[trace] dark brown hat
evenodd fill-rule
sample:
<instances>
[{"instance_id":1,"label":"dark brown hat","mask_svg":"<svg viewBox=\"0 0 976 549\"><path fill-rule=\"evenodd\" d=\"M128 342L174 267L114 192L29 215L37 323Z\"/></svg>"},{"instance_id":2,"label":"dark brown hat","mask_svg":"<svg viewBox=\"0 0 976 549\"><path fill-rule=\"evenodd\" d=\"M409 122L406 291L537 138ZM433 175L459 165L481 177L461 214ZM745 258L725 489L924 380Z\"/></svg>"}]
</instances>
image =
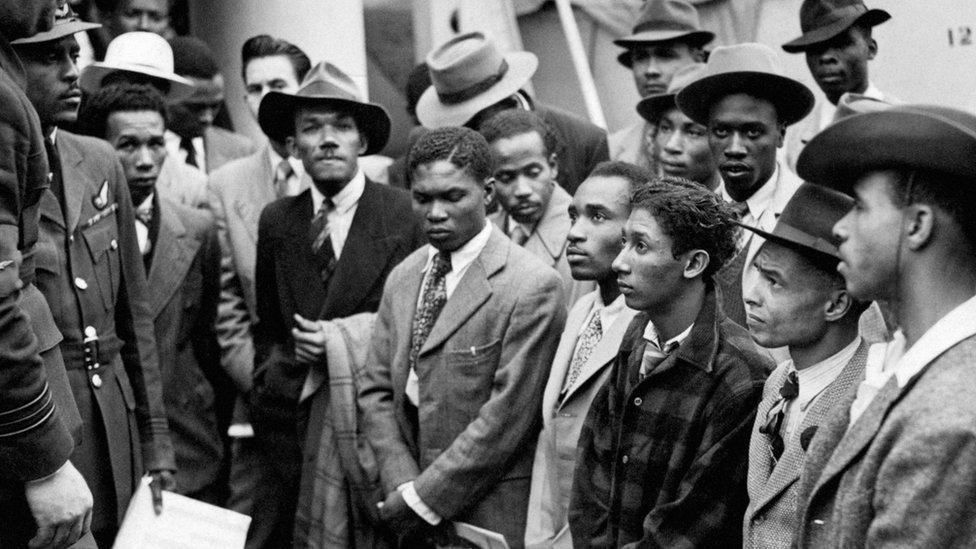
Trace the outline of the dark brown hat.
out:
<instances>
[{"instance_id":1,"label":"dark brown hat","mask_svg":"<svg viewBox=\"0 0 976 549\"><path fill-rule=\"evenodd\" d=\"M882 111L854 115L836 122L819 133L804 147L797 161L797 173L805 180L830 187L850 195L856 180L867 172L886 169L919 170L945 174L976 183L976 115L947 107L926 105L899 105Z\"/></svg>"},{"instance_id":2,"label":"dark brown hat","mask_svg":"<svg viewBox=\"0 0 976 549\"><path fill-rule=\"evenodd\" d=\"M802 52L812 46L829 40L845 31L856 23L873 27L886 21L891 17L888 12L878 9L868 9L861 0L804 0L800 10L800 20L802 35L782 46L785 51L791 53L797 53Z\"/></svg>"},{"instance_id":3,"label":"dark brown hat","mask_svg":"<svg viewBox=\"0 0 976 549\"><path fill-rule=\"evenodd\" d=\"M803 253L810 251L840 259L838 248L841 242L833 233L833 225L849 212L855 203L851 197L826 187L804 182L785 206L773 230L769 232L740 223L742 227L755 233L770 241L777 242Z\"/></svg>"},{"instance_id":4,"label":"dark brown hat","mask_svg":"<svg viewBox=\"0 0 976 549\"><path fill-rule=\"evenodd\" d=\"M389 137L391 126L390 118L382 106L364 101L358 88L349 76L329 62L321 62L312 68L303 80L302 85L296 93L270 92L262 100L259 107L258 120L263 132L270 138L282 143L287 136L294 135L295 129L294 113L296 108L303 105L331 105L350 113L356 121L359 132L367 138L367 148L362 155L376 154L384 147Z\"/></svg>"},{"instance_id":5,"label":"dark brown hat","mask_svg":"<svg viewBox=\"0 0 976 549\"><path fill-rule=\"evenodd\" d=\"M647 0L631 35L614 40L615 44L628 49L616 57L620 63L627 67L632 66L631 49L636 46L681 40L695 46L703 46L714 39L715 34L701 29L698 13L694 6L685 0Z\"/></svg>"}]
</instances>

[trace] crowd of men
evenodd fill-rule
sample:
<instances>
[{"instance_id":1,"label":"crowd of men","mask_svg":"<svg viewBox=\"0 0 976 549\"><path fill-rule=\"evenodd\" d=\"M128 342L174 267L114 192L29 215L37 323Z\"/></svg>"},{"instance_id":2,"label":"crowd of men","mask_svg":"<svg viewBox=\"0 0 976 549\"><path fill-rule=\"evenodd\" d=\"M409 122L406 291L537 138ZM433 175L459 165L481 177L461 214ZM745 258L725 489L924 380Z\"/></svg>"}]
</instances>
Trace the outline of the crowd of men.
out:
<instances>
[{"instance_id":1,"label":"crowd of men","mask_svg":"<svg viewBox=\"0 0 976 549\"><path fill-rule=\"evenodd\" d=\"M756 42L714 47L689 0L647 0L632 33L615 41L640 93L633 124L611 135L572 114L544 105L526 90L539 62L531 52L503 52L482 32L462 33L431 51L406 86L415 127L405 157L380 162L392 125L385 107L366 100L351 77L328 61L316 63L286 39L259 34L241 43L242 75L248 105L267 140L256 143L219 125L225 75L203 40L173 35L166 0L120 0L102 11L112 36L101 59L79 70L79 38L101 27L57 0L0 0L0 547L111 547L141 476L150 475L155 513L167 513L160 492L170 490L251 516L247 548L475 548L486 529L516 548L705 547L973 547L976 539L976 273L976 115L940 106L902 104L873 86L867 70L878 49L871 30L891 17L856 0L804 0L798 16L801 35L781 48L804 56L824 99L782 72L775 50Z\"/></svg>"}]
</instances>

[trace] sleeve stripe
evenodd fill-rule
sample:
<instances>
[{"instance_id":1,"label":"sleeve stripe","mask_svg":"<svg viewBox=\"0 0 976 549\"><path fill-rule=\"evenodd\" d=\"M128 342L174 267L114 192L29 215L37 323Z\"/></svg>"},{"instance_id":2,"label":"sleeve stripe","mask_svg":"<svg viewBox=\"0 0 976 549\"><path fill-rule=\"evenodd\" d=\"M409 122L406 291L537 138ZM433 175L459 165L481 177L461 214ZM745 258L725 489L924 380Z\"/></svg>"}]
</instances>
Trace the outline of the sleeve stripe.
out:
<instances>
[{"instance_id":1,"label":"sleeve stripe","mask_svg":"<svg viewBox=\"0 0 976 549\"><path fill-rule=\"evenodd\" d=\"M39 406L22 416L10 421L0 424L0 438L4 438L16 436L37 428L43 424L53 415L55 408L52 395L46 385L44 392L39 398L43 399Z\"/></svg>"}]
</instances>

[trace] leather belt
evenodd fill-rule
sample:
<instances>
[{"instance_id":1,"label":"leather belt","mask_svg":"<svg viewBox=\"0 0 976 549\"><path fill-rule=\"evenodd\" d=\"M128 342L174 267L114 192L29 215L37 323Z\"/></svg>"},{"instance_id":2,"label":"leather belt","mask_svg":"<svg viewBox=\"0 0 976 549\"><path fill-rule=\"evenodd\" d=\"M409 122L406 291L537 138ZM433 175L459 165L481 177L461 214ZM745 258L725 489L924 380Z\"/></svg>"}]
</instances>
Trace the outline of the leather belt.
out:
<instances>
[{"instance_id":1,"label":"leather belt","mask_svg":"<svg viewBox=\"0 0 976 549\"><path fill-rule=\"evenodd\" d=\"M60 347L66 370L74 370L78 369L87 370L108 367L120 351L124 344L122 340L114 336L99 339L97 335L93 338L86 338L86 342L62 342Z\"/></svg>"}]
</instances>

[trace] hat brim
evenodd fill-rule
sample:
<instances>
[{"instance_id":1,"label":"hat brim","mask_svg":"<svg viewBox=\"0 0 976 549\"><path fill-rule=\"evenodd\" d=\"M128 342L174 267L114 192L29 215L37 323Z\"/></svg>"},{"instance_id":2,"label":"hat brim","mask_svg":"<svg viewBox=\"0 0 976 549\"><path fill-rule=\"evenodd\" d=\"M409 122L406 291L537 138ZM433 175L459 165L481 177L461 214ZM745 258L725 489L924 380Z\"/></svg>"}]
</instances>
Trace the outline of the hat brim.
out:
<instances>
[{"instance_id":1,"label":"hat brim","mask_svg":"<svg viewBox=\"0 0 976 549\"><path fill-rule=\"evenodd\" d=\"M366 139L367 147L362 156L379 153L385 146L389 138L391 130L391 120L383 106L371 103L363 103L343 98L318 96L302 96L277 92L270 92L261 101L258 114L258 122L265 135L278 142L284 142L287 137L295 134L295 110L302 105L322 105L331 106L350 113L356 121L358 130Z\"/></svg>"},{"instance_id":2,"label":"hat brim","mask_svg":"<svg viewBox=\"0 0 976 549\"><path fill-rule=\"evenodd\" d=\"M779 121L787 126L795 123L807 116L813 108L815 101L814 95L804 84L787 77L764 72L741 71L716 74L704 77L689 84L678 93L675 100L680 110L697 123L707 125L711 108L719 99L733 94L744 93L757 96L772 102L777 110Z\"/></svg>"},{"instance_id":3,"label":"hat brim","mask_svg":"<svg viewBox=\"0 0 976 549\"><path fill-rule=\"evenodd\" d=\"M54 26L51 30L34 35L33 36L12 41L10 45L16 45L37 44L61 39L65 37L73 35L79 32L100 28L103 25L96 23L92 23L78 20Z\"/></svg>"},{"instance_id":4,"label":"hat brim","mask_svg":"<svg viewBox=\"0 0 976 549\"><path fill-rule=\"evenodd\" d=\"M711 42L715 37L714 33L707 31L669 30L659 30L642 32L614 40L614 44L628 49L617 56L618 62L629 69L632 65L631 54L631 48L638 46L674 41L686 42L696 47L702 47Z\"/></svg>"},{"instance_id":5,"label":"hat brim","mask_svg":"<svg viewBox=\"0 0 976 549\"><path fill-rule=\"evenodd\" d=\"M871 171L889 169L920 170L950 175L976 182L976 164L972 160L976 155L976 131L953 120L954 110L944 107L926 106L924 111L909 106L889 109L884 111L854 115L834 123L815 136L803 149L797 161L797 173L805 180L832 188L849 195L853 195L853 187L858 178Z\"/></svg>"},{"instance_id":6,"label":"hat brim","mask_svg":"<svg viewBox=\"0 0 976 549\"><path fill-rule=\"evenodd\" d=\"M839 250L829 242L790 225L781 222L777 223L772 233L740 222L736 222L739 226L756 234L768 241L774 242L796 250L800 253L811 252L835 258L841 260Z\"/></svg>"},{"instance_id":7,"label":"hat brim","mask_svg":"<svg viewBox=\"0 0 976 549\"><path fill-rule=\"evenodd\" d=\"M538 68L538 59L534 54L527 52L509 52L504 57L508 65L508 69L499 81L483 92L468 100L454 104L446 104L441 101L434 86L428 87L418 100L416 108L417 116L423 126L429 128L436 128L454 126L462 126L469 121L480 111L514 94L527 84Z\"/></svg>"},{"instance_id":8,"label":"hat brim","mask_svg":"<svg viewBox=\"0 0 976 549\"><path fill-rule=\"evenodd\" d=\"M644 98L637 104L636 109L639 115L648 122L653 123L657 123L662 113L668 109L677 108L675 100L677 94L673 93L661 94L654 95Z\"/></svg>"},{"instance_id":9,"label":"hat brim","mask_svg":"<svg viewBox=\"0 0 976 549\"><path fill-rule=\"evenodd\" d=\"M845 31L856 23L862 23L872 27L885 22L891 18L888 12L878 9L870 9L864 13L852 15L838 20L826 26L816 28L781 46L787 53L800 53L813 46L827 41Z\"/></svg>"},{"instance_id":10,"label":"hat brim","mask_svg":"<svg viewBox=\"0 0 976 549\"><path fill-rule=\"evenodd\" d=\"M158 70L154 68L137 65L123 64L113 65L102 62L94 62L83 70L79 80L80 87L87 93L94 93L101 89L104 78L115 72L126 72L163 80L169 82L169 91L166 95L166 99L170 101L179 101L189 97L195 92L195 87L190 81L176 75Z\"/></svg>"}]
</instances>

